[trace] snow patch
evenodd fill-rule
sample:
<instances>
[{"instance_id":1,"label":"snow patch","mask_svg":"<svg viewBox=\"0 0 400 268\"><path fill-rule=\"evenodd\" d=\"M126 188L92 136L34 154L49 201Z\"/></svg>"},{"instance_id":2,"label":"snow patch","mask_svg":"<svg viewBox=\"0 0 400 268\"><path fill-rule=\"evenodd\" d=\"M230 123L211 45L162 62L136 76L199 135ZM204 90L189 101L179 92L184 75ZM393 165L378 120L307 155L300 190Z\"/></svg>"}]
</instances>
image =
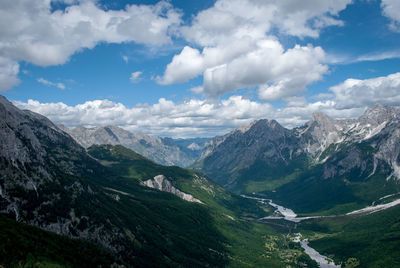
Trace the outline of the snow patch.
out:
<instances>
[{"instance_id":1,"label":"snow patch","mask_svg":"<svg viewBox=\"0 0 400 268\"><path fill-rule=\"evenodd\" d=\"M387 125L388 121L386 121L376 127L370 130L369 129L369 133L361 140L366 140L371 138L381 132L383 128Z\"/></svg>"}]
</instances>

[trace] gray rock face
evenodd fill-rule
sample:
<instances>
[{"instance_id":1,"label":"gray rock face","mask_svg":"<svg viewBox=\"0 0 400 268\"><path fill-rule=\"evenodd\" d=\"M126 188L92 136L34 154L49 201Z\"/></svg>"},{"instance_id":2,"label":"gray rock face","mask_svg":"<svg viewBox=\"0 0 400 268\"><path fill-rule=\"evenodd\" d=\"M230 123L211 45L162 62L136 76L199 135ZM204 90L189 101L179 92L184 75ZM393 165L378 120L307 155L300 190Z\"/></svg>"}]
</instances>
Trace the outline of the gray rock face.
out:
<instances>
[{"instance_id":1,"label":"gray rock face","mask_svg":"<svg viewBox=\"0 0 400 268\"><path fill-rule=\"evenodd\" d=\"M194 165L195 168L201 167L202 171L222 184L231 187L231 185L236 183L237 178L241 176L240 171L247 169L259 162L267 162L272 165L279 166L284 165L302 153L297 151L298 145L298 140L293 132L282 127L279 123L274 120L259 120L252 123L249 127L236 129L230 133L222 137L218 137L210 142L208 147L206 148L201 157Z\"/></svg>"},{"instance_id":2,"label":"gray rock face","mask_svg":"<svg viewBox=\"0 0 400 268\"><path fill-rule=\"evenodd\" d=\"M347 152L348 154L339 164L335 162L336 167L326 165L325 178L336 176L348 171L355 167L366 172L370 170L370 175L374 174L378 165L382 166L387 165L391 168L390 178L400 178L399 158L400 154L400 109L381 105L376 105L367 109L360 118L351 120L336 120L322 113L314 113L310 121L301 127L289 130L282 127L275 120L258 120L246 127L239 128L224 136L211 140L200 158L193 166L202 170L211 177L220 176L217 180L221 183L227 185L231 183L221 177L233 176L233 180L247 169L253 167L259 163L266 163L270 166L281 164L283 168L295 167L294 161L308 161L310 165L322 164L330 159L337 152L353 145L364 143L373 148L374 152L366 163L363 151Z\"/></svg>"},{"instance_id":3,"label":"gray rock face","mask_svg":"<svg viewBox=\"0 0 400 268\"><path fill-rule=\"evenodd\" d=\"M143 133L133 133L118 127L114 126L87 128L80 126L71 130L62 126L63 130L70 134L76 141L84 147L87 148L93 145L100 145L104 144L117 145L122 145L137 152L138 153L160 164L170 166L175 165L183 167L187 167L195 161L196 156L187 153L178 146L172 142L164 142L164 139L150 136Z\"/></svg>"},{"instance_id":4,"label":"gray rock face","mask_svg":"<svg viewBox=\"0 0 400 268\"><path fill-rule=\"evenodd\" d=\"M175 195L184 200L191 202L202 203L201 201L195 198L191 195L185 193L174 187L168 179L163 175L158 175L151 179L142 182L142 185L162 191L171 193Z\"/></svg>"},{"instance_id":5,"label":"gray rock face","mask_svg":"<svg viewBox=\"0 0 400 268\"><path fill-rule=\"evenodd\" d=\"M295 130L301 141L301 148L308 153L313 160L317 163L325 162L333 152L344 146L349 146L356 143L367 143L374 147L376 151L373 155L373 169L371 175L373 175L379 161L383 162L389 165L393 171L391 177L400 178L398 170L400 143L399 127L400 109L381 105L375 105L368 108L362 116L356 120L334 120L325 115L316 114L304 127ZM360 167L363 171L365 163L360 163L361 159L355 157L353 152L346 158L352 164L344 170L348 170L355 166ZM328 148L334 151L327 152Z\"/></svg>"},{"instance_id":6,"label":"gray rock face","mask_svg":"<svg viewBox=\"0 0 400 268\"><path fill-rule=\"evenodd\" d=\"M389 123L392 124L399 121L399 109L394 108L381 105L375 105L368 108L362 116L357 120L335 120L323 114L319 113L313 114L313 118L303 127L296 129L297 134L302 140L302 147L315 158L319 160L320 155L332 144L336 144L360 142L370 139L381 132Z\"/></svg>"}]
</instances>

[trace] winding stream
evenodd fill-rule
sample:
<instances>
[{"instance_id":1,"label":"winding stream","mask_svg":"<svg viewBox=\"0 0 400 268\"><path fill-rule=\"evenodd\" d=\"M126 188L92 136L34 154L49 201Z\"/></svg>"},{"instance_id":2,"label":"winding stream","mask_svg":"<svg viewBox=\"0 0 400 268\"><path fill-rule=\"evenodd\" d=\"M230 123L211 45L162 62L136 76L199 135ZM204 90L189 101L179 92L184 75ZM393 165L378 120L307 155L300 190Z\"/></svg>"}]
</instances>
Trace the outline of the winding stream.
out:
<instances>
[{"instance_id":1,"label":"winding stream","mask_svg":"<svg viewBox=\"0 0 400 268\"><path fill-rule=\"evenodd\" d=\"M307 255L309 255L312 260L316 261L321 268L340 268L341 266L342 265L337 265L329 258L323 255L322 255L314 249L309 246L308 243L309 245L308 239L303 239L302 241L301 237L302 237L300 233L298 233L293 241L296 242L300 243L301 246L304 250Z\"/></svg>"}]
</instances>

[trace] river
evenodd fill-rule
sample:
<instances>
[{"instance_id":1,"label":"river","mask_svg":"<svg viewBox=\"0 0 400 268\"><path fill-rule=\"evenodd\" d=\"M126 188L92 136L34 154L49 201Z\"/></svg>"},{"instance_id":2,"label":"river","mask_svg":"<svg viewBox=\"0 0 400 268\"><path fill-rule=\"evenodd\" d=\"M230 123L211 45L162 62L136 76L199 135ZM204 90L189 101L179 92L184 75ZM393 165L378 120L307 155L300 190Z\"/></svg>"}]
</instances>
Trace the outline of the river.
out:
<instances>
[{"instance_id":1,"label":"river","mask_svg":"<svg viewBox=\"0 0 400 268\"><path fill-rule=\"evenodd\" d=\"M319 218L323 216L303 217L297 217L297 214L293 210L284 207L277 204L273 203L271 199L266 199L242 195L242 197L256 200L264 204L268 203L272 207L276 208L275 214L282 215L280 216L272 216L264 217L259 219L260 221L264 220L273 219L282 219L293 222L299 222L306 219ZM301 247L303 248L305 252L310 258L318 263L319 267L324 268L337 268L342 266L340 265L335 265L333 261L327 257L321 254L317 251L309 246L309 243L307 239L302 239L301 240L302 236L299 232L294 238L294 242L300 243Z\"/></svg>"}]
</instances>

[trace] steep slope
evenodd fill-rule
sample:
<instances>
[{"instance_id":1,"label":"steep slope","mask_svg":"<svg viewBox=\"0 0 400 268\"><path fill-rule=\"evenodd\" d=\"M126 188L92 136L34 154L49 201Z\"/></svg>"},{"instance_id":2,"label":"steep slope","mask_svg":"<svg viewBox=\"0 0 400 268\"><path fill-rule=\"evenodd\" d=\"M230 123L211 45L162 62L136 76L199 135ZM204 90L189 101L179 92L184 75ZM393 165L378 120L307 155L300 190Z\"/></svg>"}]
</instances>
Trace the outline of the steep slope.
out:
<instances>
[{"instance_id":1,"label":"steep slope","mask_svg":"<svg viewBox=\"0 0 400 268\"><path fill-rule=\"evenodd\" d=\"M113 145L122 145L133 150L158 163L169 166L174 165L185 167L193 163L198 156L201 147L195 150L191 150L178 145L174 140L166 138L159 138L150 136L143 133L133 133L118 127L113 126L86 128L81 126L71 129L61 125L60 127L69 134L81 145L86 148L90 147L92 145L108 144Z\"/></svg>"},{"instance_id":2,"label":"steep slope","mask_svg":"<svg viewBox=\"0 0 400 268\"><path fill-rule=\"evenodd\" d=\"M200 167L203 172L219 183L233 190L243 189L244 185L244 178L249 177L248 170L252 171L251 177L255 180L274 179L279 178L285 174L282 171L282 167L288 168L284 172L294 172L298 165L302 165L302 157L301 152L296 151L298 144L298 138L289 130L284 128L273 120L260 120L255 122L247 128L239 128L212 143L205 151L199 161L193 167Z\"/></svg>"},{"instance_id":3,"label":"steep slope","mask_svg":"<svg viewBox=\"0 0 400 268\"><path fill-rule=\"evenodd\" d=\"M284 128L274 121L260 120L245 128L240 128L222 137L217 138L205 150L201 158L193 166L200 169L219 183L239 193L256 193L269 196L300 212L308 212L331 209L338 205L348 204L342 210L365 205L385 195L399 191L400 134L399 109L378 105L369 108L359 119L349 120L336 120L320 113L315 113L310 121L305 126L290 130Z\"/></svg>"}]
</instances>

